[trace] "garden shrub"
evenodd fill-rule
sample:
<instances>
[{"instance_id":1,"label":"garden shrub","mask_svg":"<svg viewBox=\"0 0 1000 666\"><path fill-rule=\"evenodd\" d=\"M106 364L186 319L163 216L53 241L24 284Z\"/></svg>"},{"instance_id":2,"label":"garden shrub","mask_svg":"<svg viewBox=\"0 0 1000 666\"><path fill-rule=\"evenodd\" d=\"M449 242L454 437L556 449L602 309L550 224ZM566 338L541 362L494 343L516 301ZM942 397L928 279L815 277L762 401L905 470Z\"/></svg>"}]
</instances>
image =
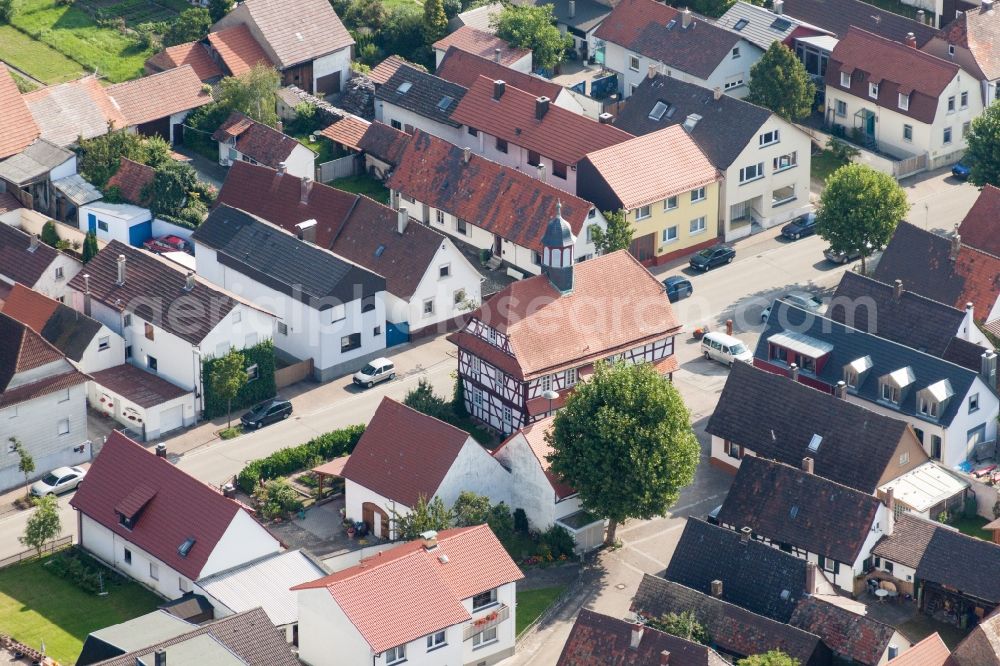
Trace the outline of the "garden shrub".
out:
<instances>
[{"instance_id":1,"label":"garden shrub","mask_svg":"<svg viewBox=\"0 0 1000 666\"><path fill-rule=\"evenodd\" d=\"M554 525L540 535L540 539L541 543L546 545L550 551L553 558L558 559L561 557L571 558L574 554L575 543L571 534L564 528L558 525Z\"/></svg>"},{"instance_id":2,"label":"garden shrub","mask_svg":"<svg viewBox=\"0 0 1000 666\"><path fill-rule=\"evenodd\" d=\"M119 585L125 581L121 575L106 567L85 554L76 547L72 547L61 551L51 556L45 564L46 570L60 577L75 583L82 589L95 595L102 591L102 583L104 592L112 585Z\"/></svg>"},{"instance_id":3,"label":"garden shrub","mask_svg":"<svg viewBox=\"0 0 1000 666\"><path fill-rule=\"evenodd\" d=\"M259 403L276 395L276 387L274 375L275 363L273 343L268 340L251 347L240 350L245 357L247 366L255 364L258 366L258 379L245 383L232 402L232 410L239 410ZM216 358L210 357L203 360L202 371L204 402L204 418L210 419L227 414L227 405L225 400L220 398L212 391L210 377Z\"/></svg>"},{"instance_id":4,"label":"garden shrub","mask_svg":"<svg viewBox=\"0 0 1000 666\"><path fill-rule=\"evenodd\" d=\"M260 482L295 473L306 469L313 465L316 460L329 460L351 453L364 431L365 425L356 425L321 435L301 445L281 449L267 457L251 461L238 475L237 482L241 490L248 494L253 494Z\"/></svg>"}]
</instances>

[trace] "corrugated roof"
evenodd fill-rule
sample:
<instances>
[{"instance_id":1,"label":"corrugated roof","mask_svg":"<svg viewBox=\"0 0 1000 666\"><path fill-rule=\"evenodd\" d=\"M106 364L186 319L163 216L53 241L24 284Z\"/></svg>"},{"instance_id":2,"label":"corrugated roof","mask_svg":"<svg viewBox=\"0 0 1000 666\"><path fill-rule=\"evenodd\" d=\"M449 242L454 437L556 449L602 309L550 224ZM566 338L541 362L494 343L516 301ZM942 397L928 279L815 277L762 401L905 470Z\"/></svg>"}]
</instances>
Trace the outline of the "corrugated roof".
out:
<instances>
[{"instance_id":1,"label":"corrugated roof","mask_svg":"<svg viewBox=\"0 0 1000 666\"><path fill-rule=\"evenodd\" d=\"M33 118L11 74L4 65L0 62L0 159L15 155L26 147L40 135L40 131Z\"/></svg>"},{"instance_id":2,"label":"corrugated roof","mask_svg":"<svg viewBox=\"0 0 1000 666\"><path fill-rule=\"evenodd\" d=\"M23 186L40 179L46 178L52 170L74 158L73 153L44 139L38 139L29 145L21 152L0 162L0 177L19 186Z\"/></svg>"},{"instance_id":3,"label":"corrugated roof","mask_svg":"<svg viewBox=\"0 0 1000 666\"><path fill-rule=\"evenodd\" d=\"M879 491L893 490L895 499L904 503L915 511L923 513L927 511L939 503L949 499L962 492L970 484L945 471L933 462L929 461L879 487Z\"/></svg>"},{"instance_id":4,"label":"corrugated roof","mask_svg":"<svg viewBox=\"0 0 1000 666\"><path fill-rule=\"evenodd\" d=\"M60 192L75 205L80 206L99 200L103 197L102 193L94 186L77 173L69 176L53 181L54 188Z\"/></svg>"}]
</instances>

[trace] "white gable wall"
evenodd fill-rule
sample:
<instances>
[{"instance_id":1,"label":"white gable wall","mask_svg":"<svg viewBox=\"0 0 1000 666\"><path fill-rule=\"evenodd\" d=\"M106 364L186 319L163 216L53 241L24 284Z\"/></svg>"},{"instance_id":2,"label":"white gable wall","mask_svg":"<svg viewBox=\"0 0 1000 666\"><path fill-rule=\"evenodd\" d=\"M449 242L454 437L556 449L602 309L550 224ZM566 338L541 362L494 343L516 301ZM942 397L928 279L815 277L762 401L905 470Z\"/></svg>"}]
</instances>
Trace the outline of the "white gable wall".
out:
<instances>
[{"instance_id":1,"label":"white gable wall","mask_svg":"<svg viewBox=\"0 0 1000 666\"><path fill-rule=\"evenodd\" d=\"M201 571L201 578L241 565L258 558L281 550L281 544L261 525L245 511L241 509L235 515L226 531L216 545Z\"/></svg>"},{"instance_id":2,"label":"white gable wall","mask_svg":"<svg viewBox=\"0 0 1000 666\"><path fill-rule=\"evenodd\" d=\"M387 100L375 99L375 119L401 130L412 134L414 127L456 145L462 145L464 131L462 127L455 127L403 108Z\"/></svg>"},{"instance_id":3,"label":"white gable wall","mask_svg":"<svg viewBox=\"0 0 1000 666\"><path fill-rule=\"evenodd\" d=\"M410 323L411 332L429 326L448 321L465 313L461 306L461 302L456 302L457 292L463 292L465 301L479 305L482 299L481 288L482 276L457 248L451 240L443 239L425 273L407 304L406 320ZM428 300L433 300L433 314L424 316L424 303ZM444 266L449 266L449 277L440 278L440 269ZM389 318L393 321L401 320Z\"/></svg>"},{"instance_id":4,"label":"white gable wall","mask_svg":"<svg viewBox=\"0 0 1000 666\"><path fill-rule=\"evenodd\" d=\"M452 507L462 491L470 491L489 497L493 505L503 500L509 507L511 500L511 476L481 445L469 436L438 488L435 496L440 497L446 506Z\"/></svg>"},{"instance_id":5,"label":"white gable wall","mask_svg":"<svg viewBox=\"0 0 1000 666\"><path fill-rule=\"evenodd\" d=\"M125 344L124 339L102 323L96 335L92 338L79 362L74 364L83 372L92 373L125 363ZM105 350L100 349L100 343L103 338L107 338L108 346Z\"/></svg>"},{"instance_id":6,"label":"white gable wall","mask_svg":"<svg viewBox=\"0 0 1000 666\"><path fill-rule=\"evenodd\" d=\"M333 666L343 664L378 664L373 658L371 649L360 633L334 601L329 592L325 588L298 590L299 628L299 658L310 666Z\"/></svg>"}]
</instances>

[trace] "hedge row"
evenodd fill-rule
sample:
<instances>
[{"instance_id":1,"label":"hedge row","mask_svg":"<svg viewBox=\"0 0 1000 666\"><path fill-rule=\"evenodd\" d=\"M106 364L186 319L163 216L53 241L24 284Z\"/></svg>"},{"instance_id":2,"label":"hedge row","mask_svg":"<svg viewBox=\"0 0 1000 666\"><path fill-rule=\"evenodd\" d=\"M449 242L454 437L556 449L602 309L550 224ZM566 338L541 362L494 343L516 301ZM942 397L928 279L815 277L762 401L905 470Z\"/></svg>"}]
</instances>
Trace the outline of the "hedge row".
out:
<instances>
[{"instance_id":1,"label":"hedge row","mask_svg":"<svg viewBox=\"0 0 1000 666\"><path fill-rule=\"evenodd\" d=\"M364 431L365 425L356 425L321 435L303 444L279 450L265 458L251 461L238 475L237 483L242 491L252 495L260 482L293 474L326 461L351 453Z\"/></svg>"},{"instance_id":2,"label":"hedge row","mask_svg":"<svg viewBox=\"0 0 1000 666\"><path fill-rule=\"evenodd\" d=\"M274 347L272 342L268 340L239 351L245 356L247 367L254 364L258 366L257 379L247 382L232 401L232 409L234 413L242 409L276 396ZM204 418L211 419L228 414L226 401L216 396L212 389L211 374L216 358L210 357L203 361L202 369L204 400Z\"/></svg>"}]
</instances>

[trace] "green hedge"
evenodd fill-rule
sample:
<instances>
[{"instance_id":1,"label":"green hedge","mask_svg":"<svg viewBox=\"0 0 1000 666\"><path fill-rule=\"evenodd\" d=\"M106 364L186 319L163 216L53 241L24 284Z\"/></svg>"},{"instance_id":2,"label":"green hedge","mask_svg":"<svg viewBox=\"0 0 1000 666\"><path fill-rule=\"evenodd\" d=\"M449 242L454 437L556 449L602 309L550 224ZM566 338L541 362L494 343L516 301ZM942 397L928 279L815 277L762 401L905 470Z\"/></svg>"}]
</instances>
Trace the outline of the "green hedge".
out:
<instances>
[{"instance_id":1,"label":"green hedge","mask_svg":"<svg viewBox=\"0 0 1000 666\"><path fill-rule=\"evenodd\" d=\"M272 341L264 341L252 347L244 348L241 352L247 360L247 366L258 364L258 378L245 384L232 402L233 412L259 403L276 395L276 387L274 375L275 367L274 347ZM203 360L202 371L204 407L203 418L210 419L226 415L227 411L226 401L217 397L213 392L210 379L212 368L216 360L213 356Z\"/></svg>"},{"instance_id":2,"label":"green hedge","mask_svg":"<svg viewBox=\"0 0 1000 666\"><path fill-rule=\"evenodd\" d=\"M238 475L237 483L242 491L252 495L260 482L292 474L332 459L351 453L364 431L365 425L356 425L321 435L301 445L281 449L265 458L251 461Z\"/></svg>"}]
</instances>

